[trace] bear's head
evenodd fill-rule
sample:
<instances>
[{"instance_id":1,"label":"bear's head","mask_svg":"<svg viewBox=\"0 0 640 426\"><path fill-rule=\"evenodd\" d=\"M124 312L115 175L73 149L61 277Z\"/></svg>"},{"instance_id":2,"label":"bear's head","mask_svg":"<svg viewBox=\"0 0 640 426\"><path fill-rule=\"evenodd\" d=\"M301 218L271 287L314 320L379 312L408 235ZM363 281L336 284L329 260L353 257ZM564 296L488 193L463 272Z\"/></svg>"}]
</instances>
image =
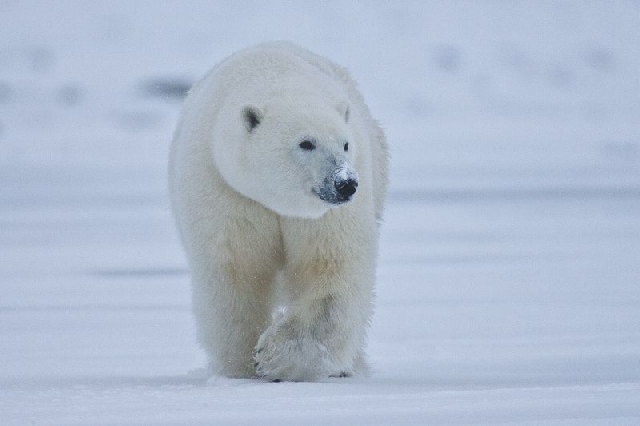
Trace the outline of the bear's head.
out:
<instances>
[{"instance_id":1,"label":"bear's head","mask_svg":"<svg viewBox=\"0 0 640 426\"><path fill-rule=\"evenodd\" d=\"M332 108L314 107L313 101L298 105L288 102L284 104L271 104L263 106L245 105L238 110L235 117L226 117L234 122L232 128L214 135L213 150L217 167L228 184L243 195L282 215L317 219L332 207L337 207L353 200L358 186L358 175L353 166L356 147L349 129L349 108L345 101Z\"/></svg>"}]
</instances>

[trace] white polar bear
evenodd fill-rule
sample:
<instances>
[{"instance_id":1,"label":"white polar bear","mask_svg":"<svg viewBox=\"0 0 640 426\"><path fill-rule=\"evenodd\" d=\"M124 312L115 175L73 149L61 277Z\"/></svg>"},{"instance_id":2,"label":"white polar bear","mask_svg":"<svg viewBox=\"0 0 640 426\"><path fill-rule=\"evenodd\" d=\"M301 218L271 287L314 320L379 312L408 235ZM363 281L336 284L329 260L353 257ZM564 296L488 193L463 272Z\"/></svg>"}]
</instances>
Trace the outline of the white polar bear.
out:
<instances>
[{"instance_id":1,"label":"white polar bear","mask_svg":"<svg viewBox=\"0 0 640 426\"><path fill-rule=\"evenodd\" d=\"M346 70L289 42L269 42L238 52L220 63L194 86L187 98L170 154L170 191L175 218L191 268L193 303L199 339L208 355L212 372L232 377L260 377L275 381L284 380L298 381L364 374L368 371L364 351L367 327L371 316L379 224L387 191L388 150L384 136Z\"/></svg>"}]
</instances>

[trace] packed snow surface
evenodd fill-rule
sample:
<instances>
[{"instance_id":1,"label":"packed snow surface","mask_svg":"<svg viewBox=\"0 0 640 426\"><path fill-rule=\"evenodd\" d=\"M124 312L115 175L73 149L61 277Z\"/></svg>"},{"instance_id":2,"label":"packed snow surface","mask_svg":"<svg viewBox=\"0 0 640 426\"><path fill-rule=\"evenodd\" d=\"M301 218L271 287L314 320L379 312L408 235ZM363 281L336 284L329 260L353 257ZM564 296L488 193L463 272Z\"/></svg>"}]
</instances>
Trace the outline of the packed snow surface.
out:
<instances>
[{"instance_id":1,"label":"packed snow surface","mask_svg":"<svg viewBox=\"0 0 640 426\"><path fill-rule=\"evenodd\" d=\"M403 424L640 425L640 4L636 1L437 2L421 1L364 2L346 1L293 1L161 1L4 1L0 6L0 425L193 424ZM320 383L268 383L255 380L207 379L190 312L189 274L167 204L166 153L185 90L217 61L242 47L272 38L293 40L348 67L359 82L373 113L385 127L392 150L392 183L381 238L376 307L368 348L375 370L369 379L329 379Z\"/></svg>"}]
</instances>

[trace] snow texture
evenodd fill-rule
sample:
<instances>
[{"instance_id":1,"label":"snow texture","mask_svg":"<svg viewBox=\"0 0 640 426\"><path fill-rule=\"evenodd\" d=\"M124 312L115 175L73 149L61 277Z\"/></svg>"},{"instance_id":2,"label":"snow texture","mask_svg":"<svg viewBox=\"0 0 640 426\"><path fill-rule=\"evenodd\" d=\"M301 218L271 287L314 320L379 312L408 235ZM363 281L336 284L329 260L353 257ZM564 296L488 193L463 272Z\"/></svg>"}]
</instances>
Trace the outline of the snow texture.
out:
<instances>
[{"instance_id":1,"label":"snow texture","mask_svg":"<svg viewBox=\"0 0 640 426\"><path fill-rule=\"evenodd\" d=\"M635 1L437 2L297 2L5 1L0 6L0 425L49 424L475 424L640 425L640 36L640 6ZM203 354L198 350L191 313L187 267L169 211L166 190L166 157L181 99L190 84L221 58L240 48L268 39L291 39L350 68L376 117L384 124L392 150L392 185L382 231L376 306L368 350L375 368L370 379L332 379L319 383L268 383L250 380L206 379Z\"/></svg>"}]
</instances>

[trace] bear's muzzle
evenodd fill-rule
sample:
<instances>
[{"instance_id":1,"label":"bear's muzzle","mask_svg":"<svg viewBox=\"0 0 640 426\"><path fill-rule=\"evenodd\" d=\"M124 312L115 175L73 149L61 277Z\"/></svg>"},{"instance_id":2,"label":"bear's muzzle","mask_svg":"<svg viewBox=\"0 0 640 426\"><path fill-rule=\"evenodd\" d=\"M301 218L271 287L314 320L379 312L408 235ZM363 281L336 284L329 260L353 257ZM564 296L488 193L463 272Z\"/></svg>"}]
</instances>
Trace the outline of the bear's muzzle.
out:
<instances>
[{"instance_id":1,"label":"bear's muzzle","mask_svg":"<svg viewBox=\"0 0 640 426\"><path fill-rule=\"evenodd\" d=\"M357 190L358 184L358 176L356 171L348 164L343 164L331 172L325 179L320 187L314 188L313 192L322 200L333 205L340 205L352 201Z\"/></svg>"}]
</instances>

